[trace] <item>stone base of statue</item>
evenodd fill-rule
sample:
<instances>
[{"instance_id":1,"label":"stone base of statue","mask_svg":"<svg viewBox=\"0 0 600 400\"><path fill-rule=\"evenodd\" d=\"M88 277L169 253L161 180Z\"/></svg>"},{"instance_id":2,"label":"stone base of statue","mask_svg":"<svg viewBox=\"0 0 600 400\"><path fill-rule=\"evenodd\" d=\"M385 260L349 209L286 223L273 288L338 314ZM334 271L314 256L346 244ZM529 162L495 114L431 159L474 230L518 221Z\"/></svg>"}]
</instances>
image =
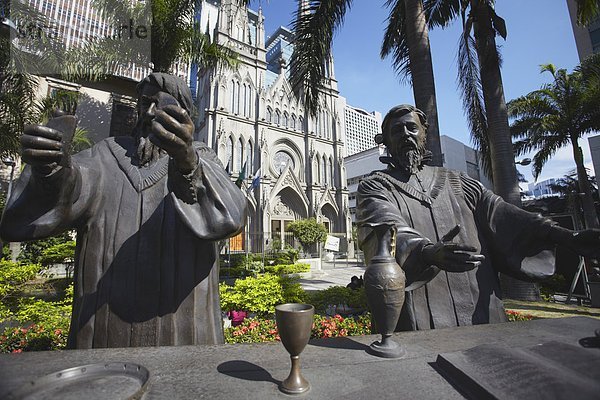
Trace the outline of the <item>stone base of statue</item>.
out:
<instances>
[{"instance_id":1,"label":"stone base of statue","mask_svg":"<svg viewBox=\"0 0 600 400\"><path fill-rule=\"evenodd\" d=\"M407 354L405 348L399 344L391 339L391 335L383 337L381 341L376 341L372 343L369 347L367 351L368 353L378 357L387 358L398 358L402 357Z\"/></svg>"}]
</instances>

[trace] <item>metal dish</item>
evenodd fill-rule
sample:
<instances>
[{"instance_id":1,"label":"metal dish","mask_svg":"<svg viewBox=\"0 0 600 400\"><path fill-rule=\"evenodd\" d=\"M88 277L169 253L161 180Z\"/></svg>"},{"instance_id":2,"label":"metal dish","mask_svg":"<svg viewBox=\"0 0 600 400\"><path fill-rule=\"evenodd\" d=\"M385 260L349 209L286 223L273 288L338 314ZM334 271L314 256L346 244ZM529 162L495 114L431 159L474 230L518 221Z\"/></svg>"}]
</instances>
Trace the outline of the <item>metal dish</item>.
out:
<instances>
[{"instance_id":1,"label":"metal dish","mask_svg":"<svg viewBox=\"0 0 600 400\"><path fill-rule=\"evenodd\" d=\"M145 367L131 363L119 363L113 362L84 365L66 369L41 377L9 393L5 399L9 400L26 399L30 400L55 399L59 398L64 400L73 399L140 399L143 393L149 377L149 372Z\"/></svg>"}]
</instances>

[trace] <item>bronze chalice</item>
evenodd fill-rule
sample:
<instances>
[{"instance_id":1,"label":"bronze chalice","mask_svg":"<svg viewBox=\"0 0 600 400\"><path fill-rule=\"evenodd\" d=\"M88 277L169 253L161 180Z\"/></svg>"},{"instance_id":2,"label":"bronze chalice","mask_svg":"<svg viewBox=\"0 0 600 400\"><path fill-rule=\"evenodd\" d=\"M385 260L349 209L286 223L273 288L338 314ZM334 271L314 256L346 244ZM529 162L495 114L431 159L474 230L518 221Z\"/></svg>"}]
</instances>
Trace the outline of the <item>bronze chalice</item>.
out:
<instances>
[{"instance_id":1,"label":"bronze chalice","mask_svg":"<svg viewBox=\"0 0 600 400\"><path fill-rule=\"evenodd\" d=\"M289 303L275 306L276 321L279 335L282 343L290 355L291 361L291 370L289 376L281 383L280 388L281 391L288 394L300 394L310 390L310 383L300 374L300 365L299 356L309 341L313 321L314 307L309 304Z\"/></svg>"}]
</instances>

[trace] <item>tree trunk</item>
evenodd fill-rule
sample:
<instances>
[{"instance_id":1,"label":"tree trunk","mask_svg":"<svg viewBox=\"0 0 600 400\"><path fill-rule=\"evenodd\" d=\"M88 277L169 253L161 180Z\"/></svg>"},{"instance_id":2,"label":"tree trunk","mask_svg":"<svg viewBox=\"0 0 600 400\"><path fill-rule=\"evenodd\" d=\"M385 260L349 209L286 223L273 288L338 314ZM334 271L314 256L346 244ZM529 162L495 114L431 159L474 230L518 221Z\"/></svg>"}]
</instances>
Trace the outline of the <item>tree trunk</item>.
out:
<instances>
[{"instance_id":1,"label":"tree trunk","mask_svg":"<svg viewBox=\"0 0 600 400\"><path fill-rule=\"evenodd\" d=\"M495 40L495 32L492 26L490 10L486 1L471 0L471 9L474 14L473 25L480 71L488 129L488 138L494 186L494 191L507 202L520 207L521 202L515 165L514 153L509 126L507 109L503 91L503 86L498 55ZM500 274L500 281L504 298L533 301L540 300L540 293L536 284L518 280L504 274Z\"/></svg>"},{"instance_id":2,"label":"tree trunk","mask_svg":"<svg viewBox=\"0 0 600 400\"><path fill-rule=\"evenodd\" d=\"M581 149L578 145L577 136L571 135L571 142L573 150L574 159L576 164L579 187L583 195L580 198L584 216L585 227L589 229L594 228L600 228L596 211L593 200L591 188L583 160L583 154Z\"/></svg>"},{"instance_id":3,"label":"tree trunk","mask_svg":"<svg viewBox=\"0 0 600 400\"><path fill-rule=\"evenodd\" d=\"M427 23L423 9L422 0L405 0L406 22L406 38L409 51L409 58L415 104L419 108L426 113L429 125L427 133L427 147L433 154L431 165L443 166L439 129L434 79Z\"/></svg>"},{"instance_id":4,"label":"tree trunk","mask_svg":"<svg viewBox=\"0 0 600 400\"><path fill-rule=\"evenodd\" d=\"M477 54L479 59L480 71L488 129L488 140L490 151L494 187L494 191L506 201L517 206L521 205L514 155L509 126L507 109L503 91L503 87L499 60L495 40L495 32L492 26L490 10L486 1L471 1L474 13L474 30Z\"/></svg>"}]
</instances>

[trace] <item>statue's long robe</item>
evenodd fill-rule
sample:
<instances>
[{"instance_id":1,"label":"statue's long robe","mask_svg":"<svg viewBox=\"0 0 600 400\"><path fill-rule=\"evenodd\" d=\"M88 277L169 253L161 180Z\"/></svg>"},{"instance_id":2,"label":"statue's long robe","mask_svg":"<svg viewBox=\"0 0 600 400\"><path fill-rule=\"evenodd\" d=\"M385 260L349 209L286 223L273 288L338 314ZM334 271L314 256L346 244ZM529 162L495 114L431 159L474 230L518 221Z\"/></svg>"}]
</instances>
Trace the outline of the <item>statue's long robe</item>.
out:
<instances>
[{"instance_id":1,"label":"statue's long robe","mask_svg":"<svg viewBox=\"0 0 600 400\"><path fill-rule=\"evenodd\" d=\"M416 330L499 322L506 321L497 272L503 272L520 279L535 280L552 275L555 270L550 251L542 252L542 262L528 258L553 247L546 239L552 223L538 215L524 211L507 203L477 182L464 174L442 168L425 166L417 175L421 182L412 174L407 183L397 180L387 171L374 172L360 182L357 195L357 221L359 228L359 242L368 262L376 252L376 242L372 227L385 223L396 228L396 260L406 274L407 294L398 326L398 330ZM421 257L421 251L424 245L437 242L457 224L462 227L454 242L473 246L486 258L478 268L465 272L444 272L434 265L425 265Z\"/></svg>"},{"instance_id":2,"label":"statue's long robe","mask_svg":"<svg viewBox=\"0 0 600 400\"><path fill-rule=\"evenodd\" d=\"M240 189L233 185L213 151L199 143L193 144L199 159L197 169L184 177L166 154L150 167L142 168L132 165L131 156L136 150L133 137L108 138L93 147L73 156L71 168L63 168L45 177L27 167L16 184L0 226L2 236L12 242L44 238L73 228L77 228L77 240L73 313L68 346L77 348L201 344L223 343L223 335L218 292L218 254L216 241L240 232L245 222L246 201Z\"/></svg>"}]
</instances>

